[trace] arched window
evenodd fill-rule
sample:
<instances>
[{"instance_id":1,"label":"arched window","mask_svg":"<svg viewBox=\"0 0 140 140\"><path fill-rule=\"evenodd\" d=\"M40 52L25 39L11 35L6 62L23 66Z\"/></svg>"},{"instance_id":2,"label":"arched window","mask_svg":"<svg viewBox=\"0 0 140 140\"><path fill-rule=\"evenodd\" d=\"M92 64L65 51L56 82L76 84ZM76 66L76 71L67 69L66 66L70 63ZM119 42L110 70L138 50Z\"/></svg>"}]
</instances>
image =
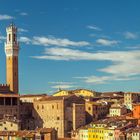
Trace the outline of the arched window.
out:
<instances>
[{"instance_id":1,"label":"arched window","mask_svg":"<svg viewBox=\"0 0 140 140\"><path fill-rule=\"evenodd\" d=\"M11 40L11 34L9 34L9 38L8 36L9 39L9 43Z\"/></svg>"},{"instance_id":2,"label":"arched window","mask_svg":"<svg viewBox=\"0 0 140 140\"><path fill-rule=\"evenodd\" d=\"M13 34L13 41L16 42L16 36L17 35Z\"/></svg>"}]
</instances>

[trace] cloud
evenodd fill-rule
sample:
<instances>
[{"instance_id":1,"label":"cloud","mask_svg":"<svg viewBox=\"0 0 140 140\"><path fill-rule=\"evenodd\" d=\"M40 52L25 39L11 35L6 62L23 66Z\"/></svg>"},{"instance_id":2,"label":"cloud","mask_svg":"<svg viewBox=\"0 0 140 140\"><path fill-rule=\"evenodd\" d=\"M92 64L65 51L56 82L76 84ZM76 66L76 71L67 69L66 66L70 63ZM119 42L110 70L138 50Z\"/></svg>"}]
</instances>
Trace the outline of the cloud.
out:
<instances>
[{"instance_id":1,"label":"cloud","mask_svg":"<svg viewBox=\"0 0 140 140\"><path fill-rule=\"evenodd\" d=\"M5 36L0 35L0 43L1 43L7 38Z\"/></svg>"},{"instance_id":2,"label":"cloud","mask_svg":"<svg viewBox=\"0 0 140 140\"><path fill-rule=\"evenodd\" d=\"M124 56L123 60L124 58L124 60L119 61L105 68L99 70L103 72L112 74L117 75L130 75L128 76L140 74L140 69L139 71L140 67L140 52L139 50L137 54L137 52L129 53L125 55ZM133 55L129 57L129 56L127 57L126 55L130 55L128 54ZM128 60L125 60L126 59Z\"/></svg>"},{"instance_id":3,"label":"cloud","mask_svg":"<svg viewBox=\"0 0 140 140\"><path fill-rule=\"evenodd\" d=\"M28 30L27 29L19 28L18 27L18 31L21 32L28 32Z\"/></svg>"},{"instance_id":4,"label":"cloud","mask_svg":"<svg viewBox=\"0 0 140 140\"><path fill-rule=\"evenodd\" d=\"M5 40L7 38L4 36L0 36L0 40Z\"/></svg>"},{"instance_id":5,"label":"cloud","mask_svg":"<svg viewBox=\"0 0 140 140\"><path fill-rule=\"evenodd\" d=\"M123 34L126 39L137 39L138 37L139 36L135 33L129 32L128 31Z\"/></svg>"},{"instance_id":6,"label":"cloud","mask_svg":"<svg viewBox=\"0 0 140 140\"><path fill-rule=\"evenodd\" d=\"M43 46L55 46L68 47L72 46L73 47L77 47L90 46L91 44L89 42L85 41L73 41L66 38L56 38L52 36L46 37L41 37L35 36L32 38L24 37L20 37L19 40L20 42L28 44ZM28 31L27 30L20 28L20 31L24 32Z\"/></svg>"},{"instance_id":7,"label":"cloud","mask_svg":"<svg viewBox=\"0 0 140 140\"><path fill-rule=\"evenodd\" d=\"M136 44L138 45L129 46L125 48L130 49L135 49L133 50L137 49L140 49L140 44Z\"/></svg>"},{"instance_id":8,"label":"cloud","mask_svg":"<svg viewBox=\"0 0 140 140\"><path fill-rule=\"evenodd\" d=\"M110 39L112 37L102 34L97 34L93 33L88 35L91 37L93 37L96 38L94 37L99 38L103 38Z\"/></svg>"},{"instance_id":9,"label":"cloud","mask_svg":"<svg viewBox=\"0 0 140 140\"><path fill-rule=\"evenodd\" d=\"M84 43L81 41L77 42L66 39L51 37L36 37L36 36L31 39L27 37L20 37L20 42L23 42L27 44L31 44L45 46L52 46L50 47L45 47L45 50L42 55L32 56L31 55L32 58L48 60L67 61L82 61L80 60L89 61L99 61L103 62L107 61L110 62L110 63L102 68L95 70L101 73L104 73L105 77L99 77L102 81L106 81L117 80L129 80L129 78L133 79L135 75L140 75L140 50L119 51L102 51L94 52L94 53L82 50L66 48L63 47L74 46L82 46L90 44L88 42ZM107 40L110 42L105 44L107 45L116 44L119 42ZM88 77L85 81L88 82L90 81ZM68 85L66 84L62 83L64 84L62 85ZM97 82L100 83L100 82L101 81ZM54 46L56 47L51 47ZM110 76L105 76L108 75Z\"/></svg>"},{"instance_id":10,"label":"cloud","mask_svg":"<svg viewBox=\"0 0 140 140\"><path fill-rule=\"evenodd\" d=\"M21 12L21 13L18 14L22 16L27 16L29 14L25 12Z\"/></svg>"},{"instance_id":11,"label":"cloud","mask_svg":"<svg viewBox=\"0 0 140 140\"><path fill-rule=\"evenodd\" d=\"M26 44L30 44L31 42L31 40L27 37L22 36L22 37L19 38L19 42L25 43Z\"/></svg>"},{"instance_id":12,"label":"cloud","mask_svg":"<svg viewBox=\"0 0 140 140\"><path fill-rule=\"evenodd\" d=\"M97 43L103 46L113 46L118 44L119 42L120 41L112 40L104 39L100 38L102 39L97 39L96 42Z\"/></svg>"},{"instance_id":13,"label":"cloud","mask_svg":"<svg viewBox=\"0 0 140 140\"><path fill-rule=\"evenodd\" d=\"M75 42L77 41L72 41L66 38L56 38L52 36L50 37L40 37L34 36L36 37L33 37L32 43L35 45L49 46L53 46L51 45L56 46L60 46L64 47L71 46L80 46L78 47L82 46L86 46L90 45L90 43L85 41L81 41Z\"/></svg>"},{"instance_id":14,"label":"cloud","mask_svg":"<svg viewBox=\"0 0 140 140\"><path fill-rule=\"evenodd\" d=\"M75 84L72 82L47 82L50 84Z\"/></svg>"},{"instance_id":15,"label":"cloud","mask_svg":"<svg viewBox=\"0 0 140 140\"><path fill-rule=\"evenodd\" d=\"M59 46L64 47L73 46L77 47L86 46L90 45L90 43L85 41L79 41L75 42L77 41L72 41L66 38L56 38L52 36L50 37L41 37L35 36L31 39L30 39L27 37L22 37L21 36L20 41L26 43L26 42L30 43L34 45L47 46ZM21 29L20 30L20 31L24 32L27 30Z\"/></svg>"},{"instance_id":16,"label":"cloud","mask_svg":"<svg viewBox=\"0 0 140 140\"><path fill-rule=\"evenodd\" d=\"M105 81L118 80L128 80L133 78L137 75L140 75L140 50L122 51L105 51L97 52L93 53L84 51L77 50L65 48L46 48L44 54L40 56L33 56L33 58L40 59L56 60L71 61L69 60L78 61L82 60L95 61L105 61L112 62L108 65L107 65L103 68L97 69L96 71L104 73L104 75L108 75L107 76L99 77L86 77L86 79L85 81L89 83L92 82L101 83ZM92 80L93 79L95 80Z\"/></svg>"},{"instance_id":17,"label":"cloud","mask_svg":"<svg viewBox=\"0 0 140 140\"><path fill-rule=\"evenodd\" d=\"M15 18L9 15L3 14L5 15L0 15L0 20L8 20L13 19Z\"/></svg>"},{"instance_id":18,"label":"cloud","mask_svg":"<svg viewBox=\"0 0 140 140\"><path fill-rule=\"evenodd\" d=\"M56 89L62 88L60 89L67 89L75 87L76 86L72 84L75 84L71 82L49 82L49 83L54 85L50 87Z\"/></svg>"},{"instance_id":19,"label":"cloud","mask_svg":"<svg viewBox=\"0 0 140 140\"><path fill-rule=\"evenodd\" d=\"M75 87L72 85L53 85L55 86L51 86L51 88L59 89L59 88L63 89L67 89Z\"/></svg>"},{"instance_id":20,"label":"cloud","mask_svg":"<svg viewBox=\"0 0 140 140\"><path fill-rule=\"evenodd\" d=\"M106 61L104 60L109 61L114 61L116 62L121 61L125 61L125 59L127 59L126 62L129 58L131 60L132 58L132 60L137 56L135 55L139 56L140 51L139 50L133 51L102 51L94 53L89 52L85 51L78 50L74 49L62 48L54 47L56 48L45 48L44 55L49 57L47 57L48 60L50 56L58 56L63 60L95 60Z\"/></svg>"},{"instance_id":21,"label":"cloud","mask_svg":"<svg viewBox=\"0 0 140 140\"><path fill-rule=\"evenodd\" d=\"M92 30L101 31L102 31L102 29L94 25L88 25L87 28Z\"/></svg>"},{"instance_id":22,"label":"cloud","mask_svg":"<svg viewBox=\"0 0 140 140\"><path fill-rule=\"evenodd\" d=\"M45 55L39 56L34 56L34 58L43 59L58 60L88 60L92 59L91 56L92 58L92 54L87 52L83 52L78 50L69 49L65 48L46 48L44 54Z\"/></svg>"},{"instance_id":23,"label":"cloud","mask_svg":"<svg viewBox=\"0 0 140 140\"><path fill-rule=\"evenodd\" d=\"M73 78L82 79L85 83L90 84L94 84L92 85L100 84L104 84L108 83L112 81L124 81L133 80L137 78L135 77L128 76L124 75L126 76L120 75L122 76L116 75L103 76L99 76L91 75L92 76L84 77L75 77Z\"/></svg>"}]
</instances>

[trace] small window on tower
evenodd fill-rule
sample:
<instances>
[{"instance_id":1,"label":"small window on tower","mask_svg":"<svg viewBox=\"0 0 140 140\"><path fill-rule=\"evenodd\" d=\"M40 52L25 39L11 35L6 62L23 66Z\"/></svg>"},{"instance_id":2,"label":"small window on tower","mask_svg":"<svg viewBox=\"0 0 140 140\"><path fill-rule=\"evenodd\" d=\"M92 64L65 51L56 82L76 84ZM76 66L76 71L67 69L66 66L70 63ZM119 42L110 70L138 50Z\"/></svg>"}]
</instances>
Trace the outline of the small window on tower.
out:
<instances>
[{"instance_id":1,"label":"small window on tower","mask_svg":"<svg viewBox=\"0 0 140 140\"><path fill-rule=\"evenodd\" d=\"M16 35L14 33L13 38L14 43L16 40Z\"/></svg>"}]
</instances>

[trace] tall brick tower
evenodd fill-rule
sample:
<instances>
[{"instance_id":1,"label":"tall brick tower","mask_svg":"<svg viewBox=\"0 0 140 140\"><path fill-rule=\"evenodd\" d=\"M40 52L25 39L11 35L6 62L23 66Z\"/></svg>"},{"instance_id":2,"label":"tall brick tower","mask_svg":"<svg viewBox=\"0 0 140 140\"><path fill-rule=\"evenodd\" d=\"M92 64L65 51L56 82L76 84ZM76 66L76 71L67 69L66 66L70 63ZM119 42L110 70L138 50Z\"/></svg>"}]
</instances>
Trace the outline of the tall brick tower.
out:
<instances>
[{"instance_id":1,"label":"tall brick tower","mask_svg":"<svg viewBox=\"0 0 140 140\"><path fill-rule=\"evenodd\" d=\"M19 44L17 40L17 28L13 25L15 24L10 24L10 26L6 28L7 35L7 39L5 43L5 47L6 59L6 81L9 86L10 84L10 90L15 93L17 94L18 92L18 56L19 48Z\"/></svg>"}]
</instances>

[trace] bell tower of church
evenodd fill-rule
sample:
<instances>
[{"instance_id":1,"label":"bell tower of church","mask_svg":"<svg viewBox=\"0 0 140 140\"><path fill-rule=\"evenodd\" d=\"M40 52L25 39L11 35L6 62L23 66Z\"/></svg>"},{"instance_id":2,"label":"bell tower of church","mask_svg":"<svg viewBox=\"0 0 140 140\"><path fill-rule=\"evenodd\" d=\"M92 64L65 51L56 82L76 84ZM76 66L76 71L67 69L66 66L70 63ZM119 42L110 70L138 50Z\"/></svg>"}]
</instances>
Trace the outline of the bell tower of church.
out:
<instances>
[{"instance_id":1,"label":"bell tower of church","mask_svg":"<svg viewBox=\"0 0 140 140\"><path fill-rule=\"evenodd\" d=\"M10 26L6 28L7 36L7 38L5 44L6 61L6 81L9 86L10 86L10 90L15 93L17 94L18 92L18 58L19 48L19 44L17 40L17 28L14 26L16 25L10 24Z\"/></svg>"}]
</instances>

